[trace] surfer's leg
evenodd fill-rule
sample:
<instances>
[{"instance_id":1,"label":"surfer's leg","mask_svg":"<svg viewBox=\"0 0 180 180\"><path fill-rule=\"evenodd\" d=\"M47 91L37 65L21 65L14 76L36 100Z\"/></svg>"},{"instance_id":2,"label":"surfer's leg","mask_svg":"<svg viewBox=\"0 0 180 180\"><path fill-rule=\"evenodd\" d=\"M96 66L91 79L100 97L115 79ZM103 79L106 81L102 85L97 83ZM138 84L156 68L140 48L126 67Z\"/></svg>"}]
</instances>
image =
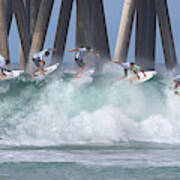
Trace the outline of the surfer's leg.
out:
<instances>
[{"instance_id":1,"label":"surfer's leg","mask_svg":"<svg viewBox=\"0 0 180 180\"><path fill-rule=\"evenodd\" d=\"M84 69L86 64L82 64L84 65L80 68L79 73L81 73Z\"/></svg>"},{"instance_id":2,"label":"surfer's leg","mask_svg":"<svg viewBox=\"0 0 180 180\"><path fill-rule=\"evenodd\" d=\"M78 75L82 72L84 68L82 67L80 67L75 76L74 77L74 78L78 78Z\"/></svg>"},{"instance_id":3,"label":"surfer's leg","mask_svg":"<svg viewBox=\"0 0 180 180\"><path fill-rule=\"evenodd\" d=\"M2 74L3 73L3 69L1 67L1 71L0 78L2 81L4 78Z\"/></svg>"},{"instance_id":4,"label":"surfer's leg","mask_svg":"<svg viewBox=\"0 0 180 180\"><path fill-rule=\"evenodd\" d=\"M136 82L136 77L131 77L126 79L129 81L131 81L132 84L135 84Z\"/></svg>"},{"instance_id":5,"label":"surfer's leg","mask_svg":"<svg viewBox=\"0 0 180 180\"><path fill-rule=\"evenodd\" d=\"M0 74L0 79L3 80L4 78L2 74Z\"/></svg>"},{"instance_id":6,"label":"surfer's leg","mask_svg":"<svg viewBox=\"0 0 180 180\"><path fill-rule=\"evenodd\" d=\"M44 73L44 71L45 61L41 60L40 62L41 66L40 67L43 75Z\"/></svg>"},{"instance_id":7,"label":"surfer's leg","mask_svg":"<svg viewBox=\"0 0 180 180\"><path fill-rule=\"evenodd\" d=\"M7 76L7 74L5 73L3 68L1 68L1 75L3 76Z\"/></svg>"},{"instance_id":8,"label":"surfer's leg","mask_svg":"<svg viewBox=\"0 0 180 180\"><path fill-rule=\"evenodd\" d=\"M40 70L40 66L36 68L32 74L33 74L39 71Z\"/></svg>"},{"instance_id":9,"label":"surfer's leg","mask_svg":"<svg viewBox=\"0 0 180 180\"><path fill-rule=\"evenodd\" d=\"M133 84L136 84L136 78L134 77L133 76L131 80Z\"/></svg>"},{"instance_id":10,"label":"surfer's leg","mask_svg":"<svg viewBox=\"0 0 180 180\"><path fill-rule=\"evenodd\" d=\"M31 75L31 78L34 78L34 74L40 70L40 67L41 66L37 67Z\"/></svg>"},{"instance_id":11,"label":"surfer's leg","mask_svg":"<svg viewBox=\"0 0 180 180\"><path fill-rule=\"evenodd\" d=\"M0 79L3 80L5 76L6 78L7 74L5 73L3 68L1 68L1 70Z\"/></svg>"},{"instance_id":12,"label":"surfer's leg","mask_svg":"<svg viewBox=\"0 0 180 180\"><path fill-rule=\"evenodd\" d=\"M84 69L86 64L83 59L80 60L79 58L78 60L76 59L75 58L76 62L80 68L77 72L75 76L74 77L74 78L78 78L78 76Z\"/></svg>"}]
</instances>

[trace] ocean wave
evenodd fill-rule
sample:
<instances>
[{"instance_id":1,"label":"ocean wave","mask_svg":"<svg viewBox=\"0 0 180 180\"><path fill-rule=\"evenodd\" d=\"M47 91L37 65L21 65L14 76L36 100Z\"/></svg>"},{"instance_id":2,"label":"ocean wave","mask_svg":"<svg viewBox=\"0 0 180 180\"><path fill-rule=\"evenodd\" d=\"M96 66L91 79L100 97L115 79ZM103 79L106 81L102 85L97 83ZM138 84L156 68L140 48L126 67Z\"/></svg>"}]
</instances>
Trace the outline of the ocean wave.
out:
<instances>
[{"instance_id":1,"label":"ocean wave","mask_svg":"<svg viewBox=\"0 0 180 180\"><path fill-rule=\"evenodd\" d=\"M68 144L91 143L115 143L123 141L137 141L165 143L180 143L180 133L179 135L180 126L179 122L180 118L180 114L179 110L180 104L180 98L174 95L172 91L169 87L171 83L172 75L160 75L153 80L138 86L134 86L124 81L119 81L118 79L122 72L117 67L110 64L105 66L102 72L95 76L91 76L85 77L84 82L77 85L75 80L65 75L60 75L51 79L42 84L42 82L34 83L35 82L18 81L17 85L5 92L1 98L0 107L0 125L0 137L4 138L1 143L32 145L47 145Z\"/></svg>"}]
</instances>

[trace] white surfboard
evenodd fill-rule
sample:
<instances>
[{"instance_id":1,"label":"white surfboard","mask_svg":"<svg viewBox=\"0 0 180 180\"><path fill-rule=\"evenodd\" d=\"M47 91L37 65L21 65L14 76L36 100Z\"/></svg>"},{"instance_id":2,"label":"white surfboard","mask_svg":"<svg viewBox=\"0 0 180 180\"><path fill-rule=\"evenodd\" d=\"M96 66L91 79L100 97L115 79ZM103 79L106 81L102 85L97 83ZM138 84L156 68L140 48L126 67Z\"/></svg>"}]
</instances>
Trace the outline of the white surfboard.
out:
<instances>
[{"instance_id":1,"label":"white surfboard","mask_svg":"<svg viewBox=\"0 0 180 180\"><path fill-rule=\"evenodd\" d=\"M141 72L138 73L138 74L140 77L140 79L137 78L136 74L132 74L128 75L128 78L127 76L126 80L130 80L131 81L131 79L135 79L132 81L134 85L139 84L140 84L150 80L156 75L157 75L157 72L155 71L145 71L146 77L143 76L145 75Z\"/></svg>"},{"instance_id":2,"label":"white surfboard","mask_svg":"<svg viewBox=\"0 0 180 180\"><path fill-rule=\"evenodd\" d=\"M94 74L95 70L93 69L87 69L89 70L85 70L77 76L79 77L77 78L73 78L73 80L71 81L74 87L75 86L77 88L83 86L92 82L93 80L93 78L91 76Z\"/></svg>"},{"instance_id":3,"label":"white surfboard","mask_svg":"<svg viewBox=\"0 0 180 180\"><path fill-rule=\"evenodd\" d=\"M77 79L81 79L85 77L88 77L94 74L95 70L94 69L90 69L86 70L86 68L84 71L79 74Z\"/></svg>"},{"instance_id":4,"label":"white surfboard","mask_svg":"<svg viewBox=\"0 0 180 180\"><path fill-rule=\"evenodd\" d=\"M59 63L57 63L55 64L47 67L46 66L44 70L46 71L43 73L40 71L36 72L34 75L35 76L34 79L42 79L48 75L54 72L55 72L59 65Z\"/></svg>"},{"instance_id":5,"label":"white surfboard","mask_svg":"<svg viewBox=\"0 0 180 180\"><path fill-rule=\"evenodd\" d=\"M8 80L16 78L21 75L24 71L20 70L13 70L10 72L5 72L7 76L2 76L4 77L0 78L1 81L6 80Z\"/></svg>"}]
</instances>

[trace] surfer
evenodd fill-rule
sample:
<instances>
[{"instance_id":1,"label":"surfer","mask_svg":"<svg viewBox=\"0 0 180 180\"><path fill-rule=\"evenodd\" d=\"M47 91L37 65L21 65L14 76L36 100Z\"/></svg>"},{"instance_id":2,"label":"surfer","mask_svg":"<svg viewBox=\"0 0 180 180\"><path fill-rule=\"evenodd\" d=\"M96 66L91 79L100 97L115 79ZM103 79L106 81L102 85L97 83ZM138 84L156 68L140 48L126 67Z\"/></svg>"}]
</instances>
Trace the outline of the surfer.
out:
<instances>
[{"instance_id":1,"label":"surfer","mask_svg":"<svg viewBox=\"0 0 180 180\"><path fill-rule=\"evenodd\" d=\"M128 75L128 70L132 71L135 75L136 74L137 77L140 81L140 77L138 73L141 72L145 75L143 76L146 77L146 75L144 71L141 67L137 65L133 62L125 62L121 63L120 61L112 61L115 63L121 65L124 69L124 76L120 78L122 79L126 78ZM134 77L133 77L128 80L132 80L133 82L135 81Z\"/></svg>"},{"instance_id":2,"label":"surfer","mask_svg":"<svg viewBox=\"0 0 180 180\"><path fill-rule=\"evenodd\" d=\"M173 79L175 80L173 80L175 84L174 87L175 94L176 94L180 95L180 90L177 88L180 87L180 75L178 75Z\"/></svg>"},{"instance_id":3,"label":"surfer","mask_svg":"<svg viewBox=\"0 0 180 180\"><path fill-rule=\"evenodd\" d=\"M95 50L90 48L91 47L85 47L81 46L80 48L77 48L69 50L69 52L73 52L77 53L75 55L75 61L79 67L81 69L79 69L74 77L74 78L78 78L78 76L84 69L86 65L86 64L84 60L84 56L88 53L93 53L99 58L101 58L100 54L98 54Z\"/></svg>"},{"instance_id":4,"label":"surfer","mask_svg":"<svg viewBox=\"0 0 180 180\"><path fill-rule=\"evenodd\" d=\"M3 71L11 72L11 70L7 69L6 66L10 63L9 59L5 59L1 54L0 57L0 68L1 70L0 79L3 79L5 75L6 78L7 74Z\"/></svg>"},{"instance_id":5,"label":"surfer","mask_svg":"<svg viewBox=\"0 0 180 180\"><path fill-rule=\"evenodd\" d=\"M51 51L55 51L55 49L47 48L43 50L34 54L32 60L37 67L31 75L32 78L34 78L34 74L40 70L41 70L42 75L44 72L45 60L43 59L49 56Z\"/></svg>"}]
</instances>

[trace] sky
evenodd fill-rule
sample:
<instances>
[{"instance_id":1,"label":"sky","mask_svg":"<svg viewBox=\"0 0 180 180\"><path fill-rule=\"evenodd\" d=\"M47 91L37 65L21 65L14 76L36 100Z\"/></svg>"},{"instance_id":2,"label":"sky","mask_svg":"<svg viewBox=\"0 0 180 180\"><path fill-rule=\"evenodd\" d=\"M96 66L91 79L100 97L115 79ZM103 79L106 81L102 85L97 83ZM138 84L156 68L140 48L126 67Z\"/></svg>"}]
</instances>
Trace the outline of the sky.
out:
<instances>
[{"instance_id":1,"label":"sky","mask_svg":"<svg viewBox=\"0 0 180 180\"><path fill-rule=\"evenodd\" d=\"M123 4L124 0L103 0L104 4L104 8L106 20L107 28L109 39L111 54L113 56L118 31L120 22ZM173 33L178 61L180 60L180 43L179 39L180 25L179 14L176 13L180 11L180 0L168 0L169 10ZM58 20L59 11L61 2L61 0L55 0L47 35L45 43L44 48L49 47L53 47L54 37L55 39L56 28ZM10 33L9 39L10 53L10 57L13 63L18 63L19 55L19 48L18 44L20 44L15 18L13 18L13 22ZM75 4L74 2L73 8L68 35L65 54L64 61L68 62L73 60L73 55L68 53L67 50L75 47L75 29L76 17L75 19L76 13L76 9ZM157 42L156 49L156 62L159 63L164 63L164 59L161 41L159 29L158 25L158 21L157 24L157 37L156 44ZM128 59L134 59L134 55L135 33L135 23L134 23L129 52Z\"/></svg>"}]
</instances>

